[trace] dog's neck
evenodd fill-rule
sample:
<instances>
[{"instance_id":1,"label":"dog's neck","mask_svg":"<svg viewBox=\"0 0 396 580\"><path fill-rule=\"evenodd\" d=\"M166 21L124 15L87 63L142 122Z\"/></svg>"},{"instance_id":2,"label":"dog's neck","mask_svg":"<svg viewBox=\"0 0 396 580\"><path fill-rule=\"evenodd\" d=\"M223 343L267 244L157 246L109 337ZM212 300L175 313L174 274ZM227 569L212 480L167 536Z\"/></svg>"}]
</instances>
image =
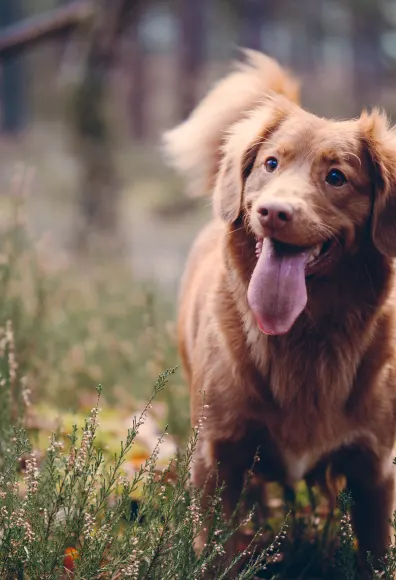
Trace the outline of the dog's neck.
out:
<instances>
[{"instance_id":1,"label":"dog's neck","mask_svg":"<svg viewBox=\"0 0 396 580\"><path fill-rule=\"evenodd\" d=\"M224 250L226 267L224 285L229 288L228 296L234 303L234 312L241 322L241 336L249 348L252 361L280 404L292 403L294 397L307 397L314 396L319 406L321 397L327 405L331 399L345 401L352 390L356 372L373 335L377 320L374 316L381 316L382 308L388 298L392 285L392 264L375 249L368 240L354 256L345 255L335 268L331 276L311 280L308 284L308 302L306 308L286 336L267 337L258 330L247 302L247 288L255 265L254 240L243 228L234 227L224 238ZM337 347L338 364L335 364L334 341L338 342ZM353 335L361 337L361 341L352 343L350 339ZM348 365L343 364L348 358ZM322 390L322 398L318 389Z\"/></svg>"}]
</instances>

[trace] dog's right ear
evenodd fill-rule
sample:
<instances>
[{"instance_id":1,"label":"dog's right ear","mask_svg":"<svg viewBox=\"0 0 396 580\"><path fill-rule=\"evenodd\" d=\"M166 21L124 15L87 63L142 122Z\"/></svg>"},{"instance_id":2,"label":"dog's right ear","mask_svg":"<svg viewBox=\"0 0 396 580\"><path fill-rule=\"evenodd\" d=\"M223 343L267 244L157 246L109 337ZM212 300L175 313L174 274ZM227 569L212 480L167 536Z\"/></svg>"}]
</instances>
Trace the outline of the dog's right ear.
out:
<instances>
[{"instance_id":1,"label":"dog's right ear","mask_svg":"<svg viewBox=\"0 0 396 580\"><path fill-rule=\"evenodd\" d=\"M234 223L240 215L242 208L244 185L254 165L259 149L269 136L278 128L285 116L285 109L281 105L287 102L281 98L277 97L273 99L268 99L266 103L252 111L246 118L232 126L227 139L223 148L223 155L213 194L213 207L215 216L230 224Z\"/></svg>"},{"instance_id":2,"label":"dog's right ear","mask_svg":"<svg viewBox=\"0 0 396 580\"><path fill-rule=\"evenodd\" d=\"M247 148L245 152L238 154L234 151L227 152L222 160L213 195L213 206L215 215L227 223L231 224L237 220L241 212L242 207L243 191L245 182L254 164L258 150L260 146L260 140Z\"/></svg>"}]
</instances>

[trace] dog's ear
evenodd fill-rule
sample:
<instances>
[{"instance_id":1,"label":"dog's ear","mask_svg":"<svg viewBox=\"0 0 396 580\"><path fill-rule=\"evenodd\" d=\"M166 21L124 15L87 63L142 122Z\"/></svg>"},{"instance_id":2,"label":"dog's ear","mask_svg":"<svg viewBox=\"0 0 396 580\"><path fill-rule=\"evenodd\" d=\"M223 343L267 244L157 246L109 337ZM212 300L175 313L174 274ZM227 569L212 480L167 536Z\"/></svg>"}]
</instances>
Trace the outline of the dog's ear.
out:
<instances>
[{"instance_id":1,"label":"dog's ear","mask_svg":"<svg viewBox=\"0 0 396 580\"><path fill-rule=\"evenodd\" d=\"M223 148L223 155L213 193L213 206L215 215L230 224L237 220L242 210L243 192L245 183L254 165L258 151L262 145L277 128L285 117L289 103L281 97L267 99L265 103L251 112L246 118L232 126Z\"/></svg>"},{"instance_id":2,"label":"dog's ear","mask_svg":"<svg viewBox=\"0 0 396 580\"><path fill-rule=\"evenodd\" d=\"M388 121L385 115L379 111L375 110L370 114L364 113L361 118L366 142L373 167L374 175L374 195L371 230L373 243L382 254L391 258L396 257L396 133L394 129L390 129Z\"/></svg>"},{"instance_id":3,"label":"dog's ear","mask_svg":"<svg viewBox=\"0 0 396 580\"><path fill-rule=\"evenodd\" d=\"M215 215L230 224L236 221L241 212L244 184L254 164L258 150L260 146L259 140L246 148L244 152L237 153L235 150L231 150L226 153L221 164L214 191L213 198L213 206Z\"/></svg>"}]
</instances>

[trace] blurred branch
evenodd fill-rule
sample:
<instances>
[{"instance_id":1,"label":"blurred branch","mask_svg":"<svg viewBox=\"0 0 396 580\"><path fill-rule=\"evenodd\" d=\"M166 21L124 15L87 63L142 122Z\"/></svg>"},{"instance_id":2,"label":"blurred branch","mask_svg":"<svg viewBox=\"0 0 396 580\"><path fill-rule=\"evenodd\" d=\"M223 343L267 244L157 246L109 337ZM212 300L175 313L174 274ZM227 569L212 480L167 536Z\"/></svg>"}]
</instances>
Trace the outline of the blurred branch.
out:
<instances>
[{"instance_id":1,"label":"blurred branch","mask_svg":"<svg viewBox=\"0 0 396 580\"><path fill-rule=\"evenodd\" d=\"M65 6L62 6L34 17L29 18L0 30L0 57L11 54L21 52L42 41L54 37L65 35L72 31L80 24L84 22L93 15L93 3L89 0L75 0Z\"/></svg>"}]
</instances>

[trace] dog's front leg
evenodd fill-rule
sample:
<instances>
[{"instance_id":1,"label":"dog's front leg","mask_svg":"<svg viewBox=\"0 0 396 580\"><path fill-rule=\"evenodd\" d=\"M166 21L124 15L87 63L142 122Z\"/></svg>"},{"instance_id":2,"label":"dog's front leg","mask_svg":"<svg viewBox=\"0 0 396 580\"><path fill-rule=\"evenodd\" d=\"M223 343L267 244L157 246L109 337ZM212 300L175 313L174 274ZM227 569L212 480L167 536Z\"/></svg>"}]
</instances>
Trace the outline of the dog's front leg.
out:
<instances>
[{"instance_id":1,"label":"dog's front leg","mask_svg":"<svg viewBox=\"0 0 396 580\"><path fill-rule=\"evenodd\" d=\"M382 477L375 483L365 480L364 475L361 480L348 481L348 486L352 495L353 504L352 507L352 522L354 530L358 540L360 561L363 567L367 567L367 553L370 552L374 558L374 563L378 563L384 557L391 540L391 528L389 522L392 516L394 489L394 476L393 473Z\"/></svg>"},{"instance_id":2,"label":"dog's front leg","mask_svg":"<svg viewBox=\"0 0 396 580\"><path fill-rule=\"evenodd\" d=\"M198 446L192 470L192 482L195 487L203 491L201 508L206 525L197 538L195 546L197 553L201 553L206 545L209 530L212 523L209 513L212 498L216 495L216 490L223 486L223 490L221 496L223 511L225 518L230 521L238 504L243 488L244 470L232 461L232 453L226 462L221 452L217 452L221 447L201 440ZM238 536L236 532L224 547L226 552L225 563L229 564L237 552ZM237 565L233 570L233 574L238 567Z\"/></svg>"}]
</instances>

